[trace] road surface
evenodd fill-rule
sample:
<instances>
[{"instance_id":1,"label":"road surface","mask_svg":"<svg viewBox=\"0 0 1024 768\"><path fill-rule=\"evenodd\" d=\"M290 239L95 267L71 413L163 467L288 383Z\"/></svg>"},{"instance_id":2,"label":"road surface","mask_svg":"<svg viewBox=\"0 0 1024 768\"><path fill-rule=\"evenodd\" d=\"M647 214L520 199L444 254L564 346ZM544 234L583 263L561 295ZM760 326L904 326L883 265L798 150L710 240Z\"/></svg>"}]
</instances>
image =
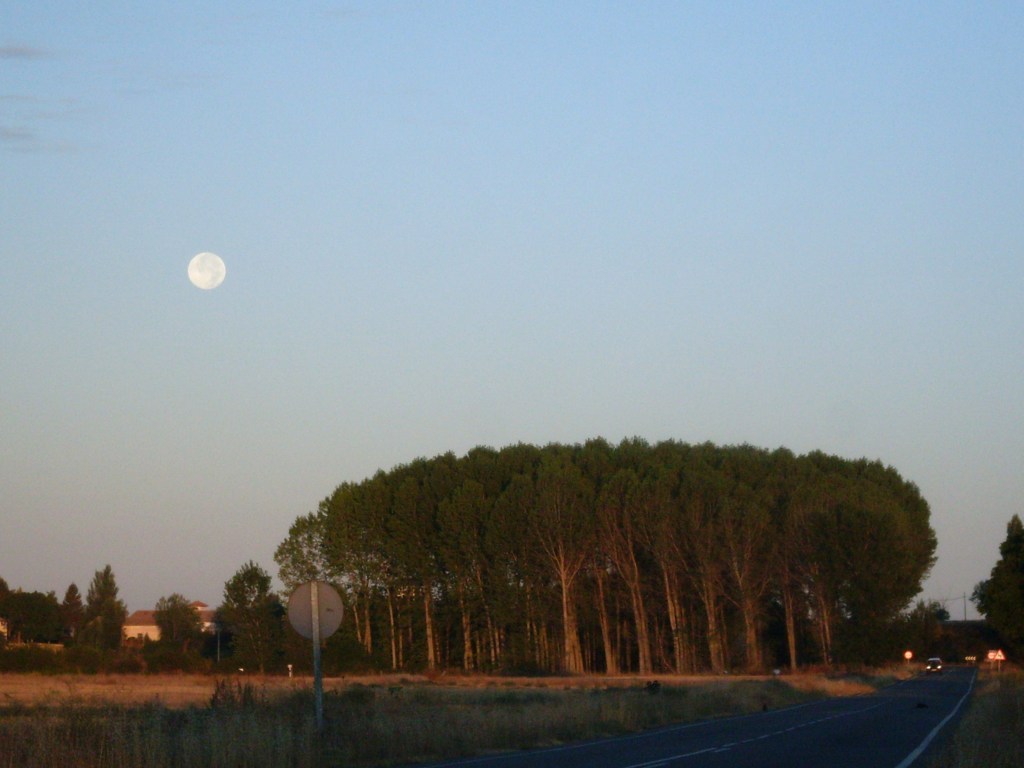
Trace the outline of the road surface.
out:
<instances>
[{"instance_id":1,"label":"road surface","mask_svg":"<svg viewBox=\"0 0 1024 768\"><path fill-rule=\"evenodd\" d=\"M918 677L890 686L872 695L829 699L776 711L659 729L641 734L547 749L429 764L421 768L704 768L909 768L958 715L974 684L975 669L947 667L943 674Z\"/></svg>"}]
</instances>

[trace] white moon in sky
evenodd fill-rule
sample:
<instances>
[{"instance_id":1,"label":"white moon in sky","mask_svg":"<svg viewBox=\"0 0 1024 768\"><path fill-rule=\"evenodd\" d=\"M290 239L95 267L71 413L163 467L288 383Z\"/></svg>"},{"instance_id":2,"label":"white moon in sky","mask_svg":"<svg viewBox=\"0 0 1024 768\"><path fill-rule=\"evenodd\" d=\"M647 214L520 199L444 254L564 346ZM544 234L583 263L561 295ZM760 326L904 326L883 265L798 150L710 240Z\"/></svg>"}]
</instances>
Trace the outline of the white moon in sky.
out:
<instances>
[{"instance_id":1,"label":"white moon in sky","mask_svg":"<svg viewBox=\"0 0 1024 768\"><path fill-rule=\"evenodd\" d=\"M219 286L224 280L226 273L226 268L222 259L215 254L208 252L202 252L192 258L188 266L188 278L196 287L206 290L211 290Z\"/></svg>"}]
</instances>

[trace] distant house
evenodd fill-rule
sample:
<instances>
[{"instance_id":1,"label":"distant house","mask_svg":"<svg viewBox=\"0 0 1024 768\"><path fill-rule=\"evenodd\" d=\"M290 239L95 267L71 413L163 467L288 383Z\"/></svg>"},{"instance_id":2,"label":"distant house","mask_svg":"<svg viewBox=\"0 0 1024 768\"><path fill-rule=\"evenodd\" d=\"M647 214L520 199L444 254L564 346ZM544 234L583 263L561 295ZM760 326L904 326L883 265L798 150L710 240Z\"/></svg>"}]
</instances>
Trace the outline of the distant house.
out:
<instances>
[{"instance_id":1,"label":"distant house","mask_svg":"<svg viewBox=\"0 0 1024 768\"><path fill-rule=\"evenodd\" d=\"M0 618L0 635L6 640L8 636L8 627L7 620L3 618Z\"/></svg>"},{"instance_id":2,"label":"distant house","mask_svg":"<svg viewBox=\"0 0 1024 768\"><path fill-rule=\"evenodd\" d=\"M126 644L133 645L140 645L148 640L155 641L160 640L160 630L155 618L156 610L138 610L128 616L124 624L123 632ZM215 633L215 609L200 601L195 601L190 604L200 617L203 632Z\"/></svg>"},{"instance_id":3,"label":"distant house","mask_svg":"<svg viewBox=\"0 0 1024 768\"><path fill-rule=\"evenodd\" d=\"M124 640L129 644L141 644L148 640L159 640L160 630L156 623L154 610L138 610L129 615L126 620L123 630Z\"/></svg>"}]
</instances>

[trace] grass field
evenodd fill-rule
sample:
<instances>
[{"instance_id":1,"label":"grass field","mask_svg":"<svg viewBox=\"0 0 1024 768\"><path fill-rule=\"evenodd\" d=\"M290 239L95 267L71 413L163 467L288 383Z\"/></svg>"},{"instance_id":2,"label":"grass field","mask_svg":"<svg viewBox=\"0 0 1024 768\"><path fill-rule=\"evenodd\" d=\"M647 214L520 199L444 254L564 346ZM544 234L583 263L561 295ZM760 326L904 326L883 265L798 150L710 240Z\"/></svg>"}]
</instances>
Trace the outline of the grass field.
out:
<instances>
[{"instance_id":1,"label":"grass field","mask_svg":"<svg viewBox=\"0 0 1024 768\"><path fill-rule=\"evenodd\" d=\"M1016 669L1000 673L982 672L974 694L948 746L929 762L929 768L1018 768L1024 764L1024 673Z\"/></svg>"},{"instance_id":2,"label":"grass field","mask_svg":"<svg viewBox=\"0 0 1024 768\"><path fill-rule=\"evenodd\" d=\"M0 675L0 768L54 768L58 766L137 768L191 766L380 766L544 745L635 731L664 724L781 707L824 696L861 694L893 677L799 675L776 678L511 678L398 676L325 680L325 732L316 733L310 679L237 677L226 680L199 676L76 676Z\"/></svg>"}]
</instances>

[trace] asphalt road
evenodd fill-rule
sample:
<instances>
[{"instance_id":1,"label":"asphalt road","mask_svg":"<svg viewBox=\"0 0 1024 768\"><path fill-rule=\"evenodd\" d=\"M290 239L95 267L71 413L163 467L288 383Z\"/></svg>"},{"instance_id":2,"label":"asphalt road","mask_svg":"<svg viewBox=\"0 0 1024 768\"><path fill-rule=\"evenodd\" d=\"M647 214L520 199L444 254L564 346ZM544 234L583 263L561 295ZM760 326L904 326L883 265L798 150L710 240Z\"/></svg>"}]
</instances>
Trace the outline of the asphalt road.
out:
<instances>
[{"instance_id":1,"label":"asphalt road","mask_svg":"<svg viewBox=\"0 0 1024 768\"><path fill-rule=\"evenodd\" d=\"M868 696L830 699L771 712L665 728L633 736L595 741L555 748L433 764L421 768L657 768L672 766L687 768L909 768L958 715L973 686L976 671L970 668L947 668L941 675L915 677Z\"/></svg>"}]
</instances>

